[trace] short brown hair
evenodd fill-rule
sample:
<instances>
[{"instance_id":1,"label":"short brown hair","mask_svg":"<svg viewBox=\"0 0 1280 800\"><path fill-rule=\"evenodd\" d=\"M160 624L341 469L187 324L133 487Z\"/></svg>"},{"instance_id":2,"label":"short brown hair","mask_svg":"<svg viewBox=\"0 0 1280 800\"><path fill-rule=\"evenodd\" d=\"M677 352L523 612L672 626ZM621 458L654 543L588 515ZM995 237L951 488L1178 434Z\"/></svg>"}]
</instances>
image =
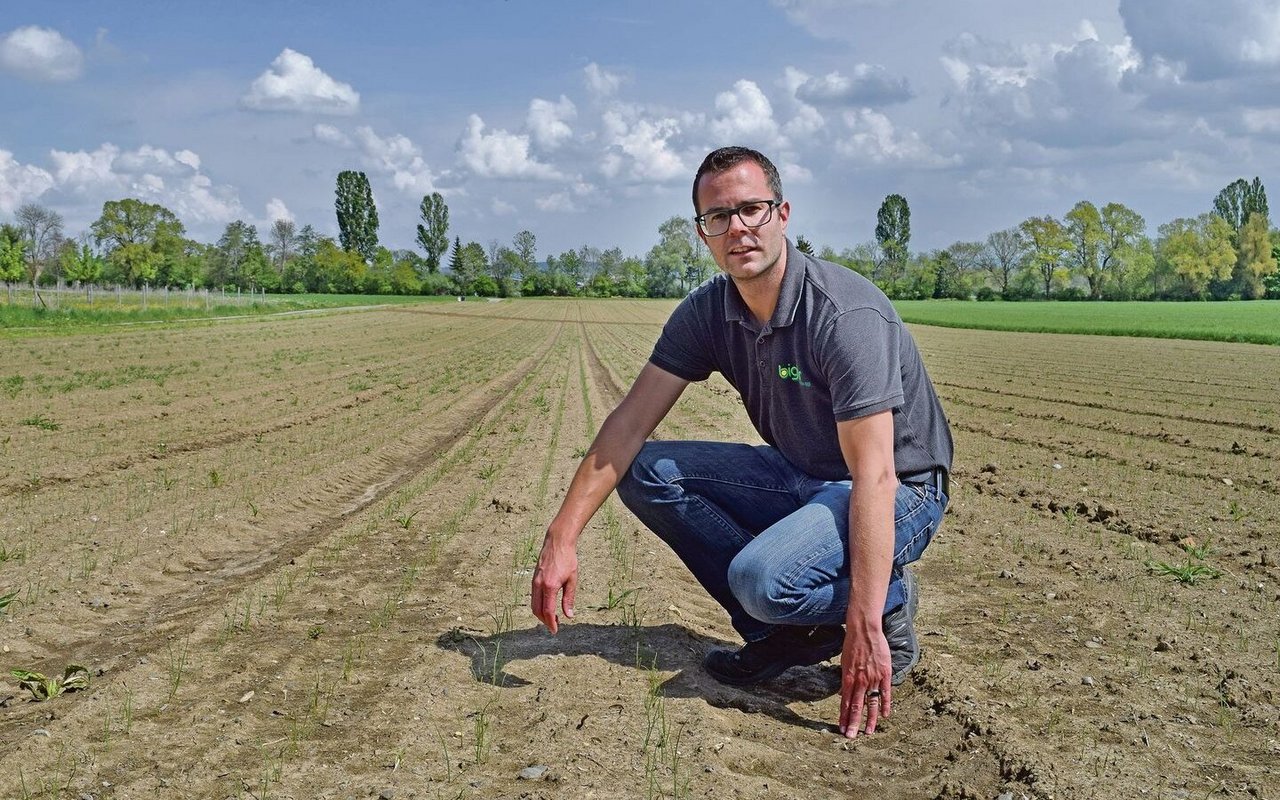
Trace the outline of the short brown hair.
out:
<instances>
[{"instance_id":1,"label":"short brown hair","mask_svg":"<svg viewBox=\"0 0 1280 800\"><path fill-rule=\"evenodd\" d=\"M760 152L749 148L738 146L729 146L714 150L706 156L698 169L693 183L692 200L695 213L699 213L697 193L699 181L707 173L718 173L726 171L744 162L755 162L763 171L774 200L781 202L783 198L780 175L774 164Z\"/></svg>"}]
</instances>

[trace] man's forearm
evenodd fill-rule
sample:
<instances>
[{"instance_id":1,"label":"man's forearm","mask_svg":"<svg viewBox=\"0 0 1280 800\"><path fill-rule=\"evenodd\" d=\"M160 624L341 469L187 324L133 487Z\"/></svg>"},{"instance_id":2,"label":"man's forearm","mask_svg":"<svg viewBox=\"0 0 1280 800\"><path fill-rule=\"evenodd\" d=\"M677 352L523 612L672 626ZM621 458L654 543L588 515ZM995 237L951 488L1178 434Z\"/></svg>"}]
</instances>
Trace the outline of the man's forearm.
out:
<instances>
[{"instance_id":1,"label":"man's forearm","mask_svg":"<svg viewBox=\"0 0 1280 800\"><path fill-rule=\"evenodd\" d=\"M894 538L894 504L897 486L896 477L889 475L874 481L856 482L851 493L849 517L850 575L850 594L846 622L867 632L879 632L892 566Z\"/></svg>"},{"instance_id":2,"label":"man's forearm","mask_svg":"<svg viewBox=\"0 0 1280 800\"><path fill-rule=\"evenodd\" d=\"M628 427L620 407L606 419L574 475L560 509L549 526L547 536L558 545L574 546L581 532L608 496L614 490L642 446L649 432Z\"/></svg>"}]
</instances>

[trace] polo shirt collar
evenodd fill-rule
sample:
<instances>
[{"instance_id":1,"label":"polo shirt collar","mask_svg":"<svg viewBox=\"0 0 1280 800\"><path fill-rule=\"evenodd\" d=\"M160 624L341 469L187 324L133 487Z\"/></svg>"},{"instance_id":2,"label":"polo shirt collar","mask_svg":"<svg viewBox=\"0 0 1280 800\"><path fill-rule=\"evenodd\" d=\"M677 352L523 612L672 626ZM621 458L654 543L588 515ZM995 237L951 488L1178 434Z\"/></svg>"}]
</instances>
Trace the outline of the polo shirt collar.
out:
<instances>
[{"instance_id":1,"label":"polo shirt collar","mask_svg":"<svg viewBox=\"0 0 1280 800\"><path fill-rule=\"evenodd\" d=\"M777 305L768 326L771 329L789 326L793 323L801 298L807 262L804 254L797 250L788 239L786 243L787 247L786 265ZM754 325L754 320L731 278L724 276L727 285L724 295L724 312L726 322L745 322Z\"/></svg>"}]
</instances>

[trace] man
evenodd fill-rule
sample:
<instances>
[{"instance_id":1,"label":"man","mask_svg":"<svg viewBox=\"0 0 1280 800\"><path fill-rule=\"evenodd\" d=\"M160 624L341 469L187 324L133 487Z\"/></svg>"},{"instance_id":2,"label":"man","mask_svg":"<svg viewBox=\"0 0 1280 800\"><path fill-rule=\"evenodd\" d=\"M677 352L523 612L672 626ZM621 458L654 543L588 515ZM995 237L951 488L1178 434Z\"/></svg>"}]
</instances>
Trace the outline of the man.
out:
<instances>
[{"instance_id":1,"label":"man","mask_svg":"<svg viewBox=\"0 0 1280 800\"><path fill-rule=\"evenodd\" d=\"M761 684L793 666L816 664L840 653L842 679L839 730L848 737L874 732L878 720L891 714L891 687L902 681L920 656L913 625L918 585L906 565L917 559L936 531L945 507L952 446L948 425L913 341L886 297L860 274L800 253L784 238L790 212L775 165L757 151L732 146L709 153L694 178L693 198L699 234L723 273L694 291L677 307L628 394L602 425L545 537L532 585L532 612L555 634L559 594L565 616L572 618L577 579L576 539L614 487L628 508L674 550L706 590L725 608L745 645L709 653L702 665L716 680L733 685ZM645 442L690 382L704 379L717 370L739 391L751 420L768 446L703 442Z\"/></svg>"}]
</instances>

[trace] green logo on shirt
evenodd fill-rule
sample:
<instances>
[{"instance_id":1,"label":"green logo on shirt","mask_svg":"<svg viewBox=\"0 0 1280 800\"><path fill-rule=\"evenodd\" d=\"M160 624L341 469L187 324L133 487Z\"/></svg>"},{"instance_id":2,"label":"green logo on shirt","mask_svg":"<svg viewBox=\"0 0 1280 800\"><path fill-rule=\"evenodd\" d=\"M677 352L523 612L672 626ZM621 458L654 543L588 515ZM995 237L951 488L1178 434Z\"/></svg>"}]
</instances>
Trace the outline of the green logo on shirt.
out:
<instances>
[{"instance_id":1,"label":"green logo on shirt","mask_svg":"<svg viewBox=\"0 0 1280 800\"><path fill-rule=\"evenodd\" d=\"M811 383L807 380L805 380L799 368L795 365L782 364L778 366L778 374L781 379L794 381L804 387L811 387Z\"/></svg>"}]
</instances>

